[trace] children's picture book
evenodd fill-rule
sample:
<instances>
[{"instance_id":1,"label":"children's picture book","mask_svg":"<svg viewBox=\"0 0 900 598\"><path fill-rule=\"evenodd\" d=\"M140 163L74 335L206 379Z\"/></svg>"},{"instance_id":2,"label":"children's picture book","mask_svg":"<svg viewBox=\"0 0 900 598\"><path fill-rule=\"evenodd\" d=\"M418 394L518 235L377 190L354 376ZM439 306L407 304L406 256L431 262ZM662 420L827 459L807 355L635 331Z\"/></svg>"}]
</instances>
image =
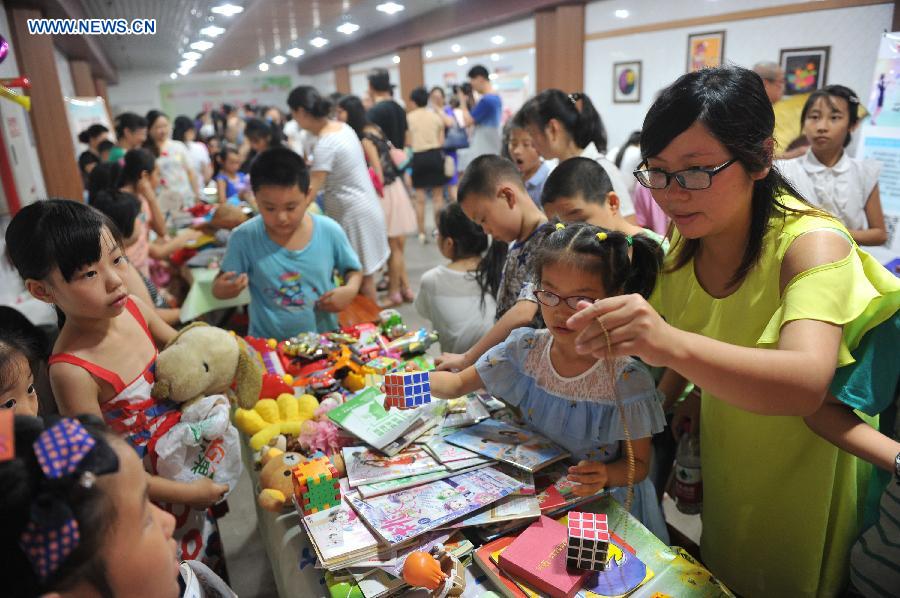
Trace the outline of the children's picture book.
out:
<instances>
[{"instance_id":1,"label":"children's picture book","mask_svg":"<svg viewBox=\"0 0 900 598\"><path fill-rule=\"evenodd\" d=\"M364 500L354 493L347 497L351 505L374 532L387 543L395 545L452 522L493 503L517 491L523 484L493 468L486 467L401 491Z\"/></svg>"},{"instance_id":2,"label":"children's picture book","mask_svg":"<svg viewBox=\"0 0 900 598\"><path fill-rule=\"evenodd\" d=\"M448 411L443 422L443 427L456 427L472 425L490 417L490 413L481 401L476 394L472 393L464 397L447 401L448 407Z\"/></svg>"},{"instance_id":3,"label":"children's picture book","mask_svg":"<svg viewBox=\"0 0 900 598\"><path fill-rule=\"evenodd\" d=\"M356 436L371 446L389 455L394 455L407 446L417 437L433 425L427 425L425 421L432 421L431 410L426 409L396 410L386 410L383 405L384 395L379 393L377 389L370 387L360 392L351 399L330 411L327 416L337 425ZM411 430L421 430L415 435Z\"/></svg>"},{"instance_id":4,"label":"children's picture book","mask_svg":"<svg viewBox=\"0 0 900 598\"><path fill-rule=\"evenodd\" d=\"M485 467L493 462L486 460L479 460L480 462L467 468L457 471L446 469L439 470L429 473L405 477L369 484L365 484L361 485L356 488L362 498L369 498L398 491L404 489L443 479L469 471Z\"/></svg>"},{"instance_id":5,"label":"children's picture book","mask_svg":"<svg viewBox=\"0 0 900 598\"><path fill-rule=\"evenodd\" d=\"M436 460L445 464L449 462L466 459L477 458L478 454L473 452L449 443L445 441L443 435L432 435L424 444L425 448L429 451Z\"/></svg>"},{"instance_id":6,"label":"children's picture book","mask_svg":"<svg viewBox=\"0 0 900 598\"><path fill-rule=\"evenodd\" d=\"M490 458L516 466L532 473L569 456L569 453L548 439L534 432L492 419L488 419L468 428L463 429L445 437L447 442Z\"/></svg>"},{"instance_id":7,"label":"children's picture book","mask_svg":"<svg viewBox=\"0 0 900 598\"><path fill-rule=\"evenodd\" d=\"M410 447L393 456L386 456L366 447L344 447L342 452L350 487L355 487L365 484L369 484L439 471L447 470L423 449L418 447Z\"/></svg>"},{"instance_id":8,"label":"children's picture book","mask_svg":"<svg viewBox=\"0 0 900 598\"><path fill-rule=\"evenodd\" d=\"M376 555L378 551L378 540L343 500L340 505L303 517L303 525L323 567L330 570L339 569L354 561L354 556L358 560Z\"/></svg>"},{"instance_id":9,"label":"children's picture book","mask_svg":"<svg viewBox=\"0 0 900 598\"><path fill-rule=\"evenodd\" d=\"M451 528L456 528L495 524L506 521L526 519L535 519L541 515L537 498L532 495L517 495L506 496L487 508L465 519L451 524Z\"/></svg>"},{"instance_id":10,"label":"children's picture book","mask_svg":"<svg viewBox=\"0 0 900 598\"><path fill-rule=\"evenodd\" d=\"M473 458L447 462L443 465L450 471L462 471L481 465L488 465L497 462L483 457L473 457Z\"/></svg>"}]
</instances>

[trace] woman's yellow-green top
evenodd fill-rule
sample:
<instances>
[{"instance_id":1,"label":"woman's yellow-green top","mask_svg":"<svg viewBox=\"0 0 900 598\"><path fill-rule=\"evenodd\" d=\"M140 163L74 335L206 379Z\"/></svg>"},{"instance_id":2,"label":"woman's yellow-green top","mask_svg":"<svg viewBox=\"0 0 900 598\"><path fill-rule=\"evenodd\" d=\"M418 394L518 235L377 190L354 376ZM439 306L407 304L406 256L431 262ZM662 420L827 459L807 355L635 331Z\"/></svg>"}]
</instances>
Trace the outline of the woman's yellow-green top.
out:
<instances>
[{"instance_id":1,"label":"woman's yellow-green top","mask_svg":"<svg viewBox=\"0 0 900 598\"><path fill-rule=\"evenodd\" d=\"M704 392L701 411L701 454L704 491L701 551L705 564L735 592L745 596L835 596L846 582L848 551L858 532L857 460L811 432L800 417L766 416L748 413ZM801 273L780 292L780 267L786 252L796 237L818 229L835 229L850 238L840 222L825 217L787 214L779 210L771 218L759 261L735 292L722 299L711 297L695 277L693 262L661 276L650 303L675 327L743 347L776 348L783 323L799 319L815 319L844 326L837 367L854 361L849 351L855 348L863 334L892 315L900 305L900 282L855 243L845 259ZM677 255L677 231L668 261ZM806 208L792 198L783 198L788 205ZM787 397L772 396L774 402Z\"/></svg>"}]
</instances>

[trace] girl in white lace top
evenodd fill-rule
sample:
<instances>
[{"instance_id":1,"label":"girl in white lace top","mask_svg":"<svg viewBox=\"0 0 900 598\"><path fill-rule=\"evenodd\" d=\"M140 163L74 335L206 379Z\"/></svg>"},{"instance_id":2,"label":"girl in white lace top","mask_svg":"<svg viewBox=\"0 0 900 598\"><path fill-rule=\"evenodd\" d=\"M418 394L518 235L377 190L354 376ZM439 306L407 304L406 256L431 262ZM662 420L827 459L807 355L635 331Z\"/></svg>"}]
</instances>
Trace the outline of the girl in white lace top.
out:
<instances>
[{"instance_id":1,"label":"girl in white lace top","mask_svg":"<svg viewBox=\"0 0 900 598\"><path fill-rule=\"evenodd\" d=\"M601 298L635 292L649 298L663 259L659 244L642 234L631 237L587 224L549 225L533 261L539 288L536 293L547 329L521 328L513 331L507 339L484 354L475 365L457 373L431 372L431 393L438 398L453 398L482 387L509 404L518 407L527 425L566 448L579 463L569 469L569 479L576 483L574 492L585 497L607 487L624 504L628 470L623 443L626 437L623 415L632 439L635 461L633 514L665 542L669 539L653 485L646 477L651 456L651 436L664 429L665 421L653 380L643 364L631 358L616 358L612 368L616 379L610 379L608 363L575 352L576 332L568 328L565 321L580 307ZM616 394L621 402L622 410L616 405Z\"/></svg>"}]
</instances>

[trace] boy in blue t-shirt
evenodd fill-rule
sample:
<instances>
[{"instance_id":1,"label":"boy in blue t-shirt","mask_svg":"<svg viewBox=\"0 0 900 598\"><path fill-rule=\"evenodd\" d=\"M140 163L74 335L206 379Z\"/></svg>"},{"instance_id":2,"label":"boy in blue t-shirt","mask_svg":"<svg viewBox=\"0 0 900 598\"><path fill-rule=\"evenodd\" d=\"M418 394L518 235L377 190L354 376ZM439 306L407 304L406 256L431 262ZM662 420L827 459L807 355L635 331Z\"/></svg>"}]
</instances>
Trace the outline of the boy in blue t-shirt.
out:
<instances>
[{"instance_id":1,"label":"boy in blue t-shirt","mask_svg":"<svg viewBox=\"0 0 900 598\"><path fill-rule=\"evenodd\" d=\"M327 217L306 213L311 200L308 194L310 176L304 161L290 149L274 148L260 153L251 166L250 178L260 214L235 229L231 235L221 267L213 285L213 295L220 299L233 298L249 285L251 295L249 334L254 337L284 339L305 331L326 331L338 328L337 313L347 307L358 293L362 279L361 264L345 233L335 221ZM335 288L334 271L341 274L346 283Z\"/></svg>"}]
</instances>

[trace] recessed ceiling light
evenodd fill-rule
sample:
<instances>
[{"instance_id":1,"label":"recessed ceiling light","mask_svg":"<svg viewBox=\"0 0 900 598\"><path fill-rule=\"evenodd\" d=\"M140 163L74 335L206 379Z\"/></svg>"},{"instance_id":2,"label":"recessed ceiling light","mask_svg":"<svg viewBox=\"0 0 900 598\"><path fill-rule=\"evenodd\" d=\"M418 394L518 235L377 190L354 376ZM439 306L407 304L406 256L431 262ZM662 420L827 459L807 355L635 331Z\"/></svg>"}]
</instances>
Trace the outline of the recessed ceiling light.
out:
<instances>
[{"instance_id":1,"label":"recessed ceiling light","mask_svg":"<svg viewBox=\"0 0 900 598\"><path fill-rule=\"evenodd\" d=\"M183 75L181 76L187 75L191 68L187 68L182 66L177 70L178 74Z\"/></svg>"},{"instance_id":2,"label":"recessed ceiling light","mask_svg":"<svg viewBox=\"0 0 900 598\"><path fill-rule=\"evenodd\" d=\"M270 67L267 63L263 62L258 65L258 69L263 72L264 72L268 71Z\"/></svg>"},{"instance_id":3,"label":"recessed ceiling light","mask_svg":"<svg viewBox=\"0 0 900 598\"><path fill-rule=\"evenodd\" d=\"M467 57L463 56L457 60L457 65L462 66L468 63L468 61Z\"/></svg>"},{"instance_id":4,"label":"recessed ceiling light","mask_svg":"<svg viewBox=\"0 0 900 598\"><path fill-rule=\"evenodd\" d=\"M497 53L492 53L490 56L491 60L496 62L500 60L500 55Z\"/></svg>"},{"instance_id":5,"label":"recessed ceiling light","mask_svg":"<svg viewBox=\"0 0 900 598\"><path fill-rule=\"evenodd\" d=\"M431 58L433 56L433 52L431 50L427 50L425 53L425 57L427 58Z\"/></svg>"},{"instance_id":6,"label":"recessed ceiling light","mask_svg":"<svg viewBox=\"0 0 900 598\"><path fill-rule=\"evenodd\" d=\"M280 55L277 55L271 59L271 62L277 65L279 65L284 64L287 60L284 56Z\"/></svg>"},{"instance_id":7,"label":"recessed ceiling light","mask_svg":"<svg viewBox=\"0 0 900 598\"><path fill-rule=\"evenodd\" d=\"M173 72L169 74L169 76L171 80L177 79L178 75L177 73Z\"/></svg>"},{"instance_id":8,"label":"recessed ceiling light","mask_svg":"<svg viewBox=\"0 0 900 598\"><path fill-rule=\"evenodd\" d=\"M183 54L182 53L182 58L186 59L187 60L195 60L195 61L201 58L202 54L192 51L190 51Z\"/></svg>"},{"instance_id":9,"label":"recessed ceiling light","mask_svg":"<svg viewBox=\"0 0 900 598\"><path fill-rule=\"evenodd\" d=\"M229 17L240 13L244 10L243 7L227 3L213 8L212 7L211 12Z\"/></svg>"},{"instance_id":10,"label":"recessed ceiling light","mask_svg":"<svg viewBox=\"0 0 900 598\"><path fill-rule=\"evenodd\" d=\"M309 41L309 44L317 48L325 47L330 41L320 36L318 36Z\"/></svg>"},{"instance_id":11,"label":"recessed ceiling light","mask_svg":"<svg viewBox=\"0 0 900 598\"><path fill-rule=\"evenodd\" d=\"M225 29L214 25L210 25L200 30L201 34L208 37L216 37L224 33Z\"/></svg>"},{"instance_id":12,"label":"recessed ceiling light","mask_svg":"<svg viewBox=\"0 0 900 598\"><path fill-rule=\"evenodd\" d=\"M505 37L501 35L495 35L490 38L491 42L496 45L500 45L506 41Z\"/></svg>"},{"instance_id":13,"label":"recessed ceiling light","mask_svg":"<svg viewBox=\"0 0 900 598\"><path fill-rule=\"evenodd\" d=\"M395 64L399 64L400 63L400 59L399 55L394 55L392 58L392 62Z\"/></svg>"},{"instance_id":14,"label":"recessed ceiling light","mask_svg":"<svg viewBox=\"0 0 900 598\"><path fill-rule=\"evenodd\" d=\"M297 58L305 54L305 50L301 48L295 48L287 49L286 53L290 56L294 58Z\"/></svg>"},{"instance_id":15,"label":"recessed ceiling light","mask_svg":"<svg viewBox=\"0 0 900 598\"><path fill-rule=\"evenodd\" d=\"M489 80L495 80L498 78L498 74L496 73L490 73L489 76Z\"/></svg>"},{"instance_id":16,"label":"recessed ceiling light","mask_svg":"<svg viewBox=\"0 0 900 598\"><path fill-rule=\"evenodd\" d=\"M405 7L402 5L391 1L377 5L376 10L383 12L387 14L392 15L398 12L403 11Z\"/></svg>"},{"instance_id":17,"label":"recessed ceiling light","mask_svg":"<svg viewBox=\"0 0 900 598\"><path fill-rule=\"evenodd\" d=\"M203 40L190 44L190 48L203 52L213 47L215 45L211 42Z\"/></svg>"},{"instance_id":18,"label":"recessed ceiling light","mask_svg":"<svg viewBox=\"0 0 900 598\"><path fill-rule=\"evenodd\" d=\"M460 52L461 48L462 47L458 44L452 44L451 47L451 51L455 53L456 53Z\"/></svg>"},{"instance_id":19,"label":"recessed ceiling light","mask_svg":"<svg viewBox=\"0 0 900 598\"><path fill-rule=\"evenodd\" d=\"M359 30L360 26L348 21L342 24L336 28L337 31L346 35L349 35Z\"/></svg>"},{"instance_id":20,"label":"recessed ceiling light","mask_svg":"<svg viewBox=\"0 0 900 598\"><path fill-rule=\"evenodd\" d=\"M241 73L242 72L238 69L234 69L236 70L232 70L231 73L234 76L239 76Z\"/></svg>"},{"instance_id":21,"label":"recessed ceiling light","mask_svg":"<svg viewBox=\"0 0 900 598\"><path fill-rule=\"evenodd\" d=\"M629 10L623 9L618 9L620 10L616 10L614 14L618 18L623 19L627 18L630 14Z\"/></svg>"},{"instance_id":22,"label":"recessed ceiling light","mask_svg":"<svg viewBox=\"0 0 900 598\"><path fill-rule=\"evenodd\" d=\"M183 60L180 64L181 67L190 69L197 65L197 61L193 60Z\"/></svg>"}]
</instances>

